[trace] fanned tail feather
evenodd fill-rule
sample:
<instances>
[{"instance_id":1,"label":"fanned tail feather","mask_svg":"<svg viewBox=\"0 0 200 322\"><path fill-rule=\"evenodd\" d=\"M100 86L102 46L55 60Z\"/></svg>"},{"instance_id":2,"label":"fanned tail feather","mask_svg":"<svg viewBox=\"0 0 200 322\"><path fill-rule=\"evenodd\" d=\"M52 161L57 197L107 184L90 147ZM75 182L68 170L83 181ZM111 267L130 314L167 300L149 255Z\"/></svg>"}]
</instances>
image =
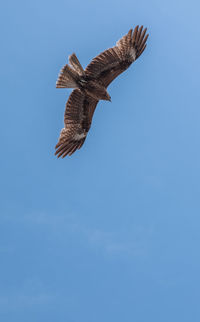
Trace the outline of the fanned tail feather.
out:
<instances>
[{"instance_id":1,"label":"fanned tail feather","mask_svg":"<svg viewBox=\"0 0 200 322\"><path fill-rule=\"evenodd\" d=\"M69 56L69 61L70 65L74 68L79 75L84 75L84 70L79 61L75 53L73 53L73 54Z\"/></svg>"},{"instance_id":2,"label":"fanned tail feather","mask_svg":"<svg viewBox=\"0 0 200 322\"><path fill-rule=\"evenodd\" d=\"M78 73L67 64L62 68L57 81L56 84L56 88L77 88L77 81L79 78L79 77Z\"/></svg>"}]
</instances>

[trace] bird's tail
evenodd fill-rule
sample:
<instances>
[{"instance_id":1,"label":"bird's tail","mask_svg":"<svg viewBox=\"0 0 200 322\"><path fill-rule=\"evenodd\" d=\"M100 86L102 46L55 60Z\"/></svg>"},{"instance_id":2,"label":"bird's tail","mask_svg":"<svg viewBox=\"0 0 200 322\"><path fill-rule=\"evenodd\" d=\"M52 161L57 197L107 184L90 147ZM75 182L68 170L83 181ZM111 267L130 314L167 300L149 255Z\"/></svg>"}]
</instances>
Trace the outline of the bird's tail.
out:
<instances>
[{"instance_id":1,"label":"bird's tail","mask_svg":"<svg viewBox=\"0 0 200 322\"><path fill-rule=\"evenodd\" d=\"M56 85L57 88L76 88L78 87L77 83L80 79L80 77L84 75L84 71L75 53L73 53L73 54L69 56L69 62L71 66L71 68L68 64L63 67L58 78Z\"/></svg>"},{"instance_id":2,"label":"bird's tail","mask_svg":"<svg viewBox=\"0 0 200 322\"><path fill-rule=\"evenodd\" d=\"M57 81L56 84L56 88L76 88L78 87L77 82L80 78L79 73L78 75L77 71L72 68L67 64L62 68Z\"/></svg>"},{"instance_id":3,"label":"bird's tail","mask_svg":"<svg viewBox=\"0 0 200 322\"><path fill-rule=\"evenodd\" d=\"M74 69L80 76L84 75L84 70L79 61L75 53L73 53L73 54L69 56L69 62L70 64Z\"/></svg>"}]
</instances>

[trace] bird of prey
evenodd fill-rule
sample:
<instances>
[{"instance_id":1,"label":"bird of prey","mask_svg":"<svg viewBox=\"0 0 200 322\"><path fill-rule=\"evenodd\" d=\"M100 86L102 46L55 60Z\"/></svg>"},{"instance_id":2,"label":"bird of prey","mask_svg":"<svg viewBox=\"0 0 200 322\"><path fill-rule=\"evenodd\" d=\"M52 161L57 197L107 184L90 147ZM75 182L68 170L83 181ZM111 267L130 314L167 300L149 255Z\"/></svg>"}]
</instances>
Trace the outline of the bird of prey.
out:
<instances>
[{"instance_id":1,"label":"bird of prey","mask_svg":"<svg viewBox=\"0 0 200 322\"><path fill-rule=\"evenodd\" d=\"M85 140L91 125L93 115L96 107L99 100L106 100L111 101L111 97L107 91L107 88L112 81L129 67L142 53L146 47L146 42L149 34L146 34L147 28L136 26L133 32L132 29L116 43L116 46L106 50L93 59L84 71L75 53L69 56L69 65L67 64L63 67L58 78L56 85L57 88L74 88L67 102L64 117L64 127L61 131L55 154L56 155L63 158L67 155L72 155L76 150L81 148Z\"/></svg>"}]
</instances>

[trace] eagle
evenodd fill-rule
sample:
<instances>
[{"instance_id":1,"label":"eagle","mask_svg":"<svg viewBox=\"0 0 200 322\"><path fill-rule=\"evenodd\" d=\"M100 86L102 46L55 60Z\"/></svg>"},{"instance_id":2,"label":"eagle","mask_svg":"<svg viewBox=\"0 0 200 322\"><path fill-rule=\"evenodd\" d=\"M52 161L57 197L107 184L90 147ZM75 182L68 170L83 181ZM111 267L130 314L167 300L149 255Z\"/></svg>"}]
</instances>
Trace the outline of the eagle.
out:
<instances>
[{"instance_id":1,"label":"eagle","mask_svg":"<svg viewBox=\"0 0 200 322\"><path fill-rule=\"evenodd\" d=\"M114 79L123 72L142 54L146 47L146 42L149 34L146 34L147 28L136 26L134 30L132 29L116 43L115 47L109 48L94 58L84 70L79 61L75 53L69 56L69 65L67 64L62 68L56 83L56 88L72 88L74 89L68 99L64 115L64 127L61 131L58 142L55 148L56 149L55 156L63 158L72 155L76 150L81 148L84 143L90 128L94 112L99 101L100 100L104 100L111 101L111 97L107 91L107 88Z\"/></svg>"}]
</instances>

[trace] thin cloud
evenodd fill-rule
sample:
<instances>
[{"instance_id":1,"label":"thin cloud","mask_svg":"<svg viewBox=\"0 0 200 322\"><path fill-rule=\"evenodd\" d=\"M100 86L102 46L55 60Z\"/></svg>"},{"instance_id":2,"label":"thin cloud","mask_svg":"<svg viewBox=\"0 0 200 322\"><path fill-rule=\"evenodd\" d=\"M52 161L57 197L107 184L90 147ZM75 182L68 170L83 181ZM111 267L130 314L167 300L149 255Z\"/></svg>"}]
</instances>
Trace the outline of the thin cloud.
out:
<instances>
[{"instance_id":1,"label":"thin cloud","mask_svg":"<svg viewBox=\"0 0 200 322\"><path fill-rule=\"evenodd\" d=\"M149 240L151 239L153 232L153 228L146 226L141 227L137 226L132 229L128 229L126 233L119 231L105 231L98 229L89 227L84 223L79 221L76 215L69 214L65 215L59 215L47 214L43 212L37 212L19 216L14 220L25 223L32 226L44 226L51 233L52 239L56 238L56 242L62 242L63 245L68 238L76 238L82 241L83 246L93 249L98 249L102 252L108 255L113 255L118 256L122 255L129 256L146 256L149 251ZM9 219L13 220L13 216Z\"/></svg>"}]
</instances>

